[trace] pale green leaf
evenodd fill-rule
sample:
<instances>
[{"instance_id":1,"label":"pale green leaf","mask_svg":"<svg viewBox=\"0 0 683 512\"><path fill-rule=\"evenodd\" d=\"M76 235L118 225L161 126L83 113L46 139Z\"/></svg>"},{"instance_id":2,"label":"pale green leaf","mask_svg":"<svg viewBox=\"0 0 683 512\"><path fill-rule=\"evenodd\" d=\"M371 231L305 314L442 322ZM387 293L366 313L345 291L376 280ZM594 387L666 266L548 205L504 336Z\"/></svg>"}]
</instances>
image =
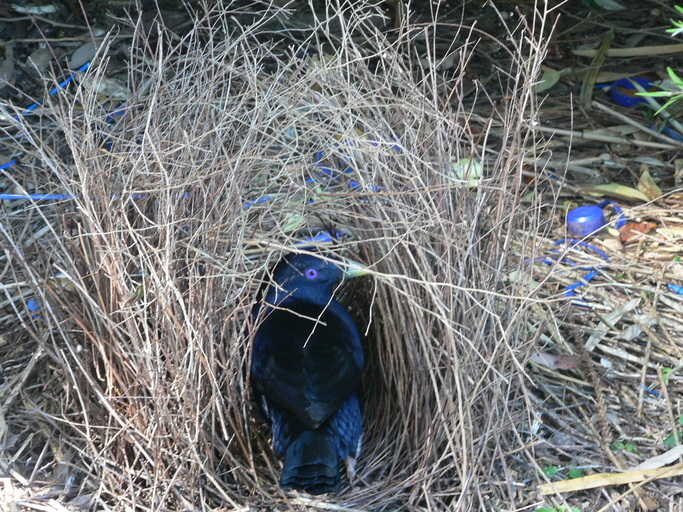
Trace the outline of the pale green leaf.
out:
<instances>
[{"instance_id":1,"label":"pale green leaf","mask_svg":"<svg viewBox=\"0 0 683 512\"><path fill-rule=\"evenodd\" d=\"M555 85L560 79L562 75L566 72L568 68L564 68L560 70L548 70L544 71L543 75L540 81L536 85L536 92L542 92L549 89Z\"/></svg>"},{"instance_id":2,"label":"pale green leaf","mask_svg":"<svg viewBox=\"0 0 683 512\"><path fill-rule=\"evenodd\" d=\"M597 186L587 188L588 193L594 196L602 197L603 196L607 196L618 199L630 201L638 201L649 202L650 200L647 196L638 190L631 187L612 183L612 184L597 185Z\"/></svg>"}]
</instances>

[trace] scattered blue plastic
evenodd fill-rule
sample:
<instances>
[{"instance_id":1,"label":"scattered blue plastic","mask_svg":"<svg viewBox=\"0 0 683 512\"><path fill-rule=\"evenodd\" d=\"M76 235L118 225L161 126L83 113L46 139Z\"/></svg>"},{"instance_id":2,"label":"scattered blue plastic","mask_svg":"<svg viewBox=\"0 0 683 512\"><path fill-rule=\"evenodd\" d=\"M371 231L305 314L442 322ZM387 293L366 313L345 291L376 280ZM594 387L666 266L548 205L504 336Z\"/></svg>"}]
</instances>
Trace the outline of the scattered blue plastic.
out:
<instances>
[{"instance_id":1,"label":"scattered blue plastic","mask_svg":"<svg viewBox=\"0 0 683 512\"><path fill-rule=\"evenodd\" d=\"M341 181L341 176L354 172L350 159L343 157L337 157L342 164L340 171L326 165L324 161L326 152L322 150L315 153L314 161L321 177L327 177L337 181ZM49 201L58 201L71 200L78 196L66 194L0 194L0 200ZM88 62L50 91L49 94L53 95L65 87L80 73L87 71L92 63ZM123 105L107 115L106 122L113 123L117 117L125 114L133 108ZM264 195L244 203L243 208L247 209L275 198L271 195ZM14 117L15 119L28 114L41 105L44 101L39 101L26 108L21 114ZM359 182L349 179L347 183L351 190L357 191L363 188ZM334 147L347 146L360 146L360 141L344 141L334 145ZM0 166L0 170L8 169L17 163L15 158ZM397 139L393 144L393 149L398 152L406 151ZM130 198L134 200L145 198L147 194L131 194ZM372 190L377 193L384 188L372 185ZM308 178L305 183L312 183L318 181L318 178ZM378 146L378 142L368 141L361 141L374 146ZM187 197L191 194L184 194L183 197ZM111 198L118 198L114 194Z\"/></svg>"},{"instance_id":2,"label":"scattered blue plastic","mask_svg":"<svg viewBox=\"0 0 683 512\"><path fill-rule=\"evenodd\" d=\"M61 194L3 194L0 199L36 200L40 201L51 200L60 200L69 199L71 198ZM48 92L52 96L68 85L78 74L86 71L90 67L91 63L90 61L82 66L54 88ZM42 104L42 100L29 106L20 114L13 116L15 120L30 113ZM0 171L8 169L17 163L16 157L0 166ZM38 197L38 199L33 198L32 196ZM17 197L9 197L11 196L19 196Z\"/></svg>"},{"instance_id":3,"label":"scattered blue plastic","mask_svg":"<svg viewBox=\"0 0 683 512\"><path fill-rule=\"evenodd\" d=\"M33 314L30 316L34 319L40 319L42 315L38 314L38 312L41 308L41 303L38 301L34 299L29 299L26 303L26 307L29 312Z\"/></svg>"},{"instance_id":4,"label":"scattered blue plastic","mask_svg":"<svg viewBox=\"0 0 683 512\"><path fill-rule=\"evenodd\" d=\"M561 256L561 252L557 249L553 249L554 254L546 258L538 258L537 260L549 265L559 262L571 265L581 269L590 270L581 280L566 287L563 293L566 297L572 298L572 304L585 307L587 304L585 300L577 297L575 290L579 287L584 285L598 275L604 267L597 268L593 265L585 266L580 266L569 258ZM610 262L609 256L602 250L584 241L571 238L566 238L555 241L552 245L555 246L566 243L585 248L593 252L608 263Z\"/></svg>"},{"instance_id":5,"label":"scattered blue plastic","mask_svg":"<svg viewBox=\"0 0 683 512\"><path fill-rule=\"evenodd\" d=\"M272 199L272 195L265 195L257 198L253 200L250 200L244 203L243 208L246 209L250 208L255 205L265 202L266 202Z\"/></svg>"},{"instance_id":6,"label":"scattered blue plastic","mask_svg":"<svg viewBox=\"0 0 683 512\"><path fill-rule=\"evenodd\" d=\"M327 163L325 150L320 150L315 153L313 157L313 162L316 166L318 173L318 177L312 177L308 178L303 182L307 184L319 182L321 178L327 178L341 183L343 177L355 172L350 158L341 156L336 157L338 168L334 168ZM264 195L255 199L246 201L243 206L244 209L275 199L279 196L268 195ZM337 148L341 146L358 146L362 143L366 143L372 146L379 146L379 143L371 141L345 141L336 144L332 147ZM349 178L346 182L347 186L353 191L358 191L362 189L362 185L358 182ZM400 153L406 151L399 141L395 141L392 146L395 151ZM371 189L374 192L381 192L386 188L372 184ZM312 199L308 202L314 202Z\"/></svg>"}]
</instances>

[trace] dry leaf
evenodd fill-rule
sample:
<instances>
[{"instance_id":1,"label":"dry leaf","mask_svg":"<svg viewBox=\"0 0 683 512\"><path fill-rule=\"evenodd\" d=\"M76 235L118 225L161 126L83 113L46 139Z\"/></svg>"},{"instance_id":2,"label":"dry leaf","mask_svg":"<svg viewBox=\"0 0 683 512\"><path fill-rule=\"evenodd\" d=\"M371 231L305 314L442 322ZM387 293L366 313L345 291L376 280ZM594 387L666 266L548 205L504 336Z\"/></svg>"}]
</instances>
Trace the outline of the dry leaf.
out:
<instances>
[{"instance_id":1,"label":"dry leaf","mask_svg":"<svg viewBox=\"0 0 683 512\"><path fill-rule=\"evenodd\" d=\"M568 370L574 368L579 365L582 359L581 356L571 355L557 355L546 352L537 352L530 357L531 361L553 370Z\"/></svg>"},{"instance_id":2,"label":"dry leaf","mask_svg":"<svg viewBox=\"0 0 683 512\"><path fill-rule=\"evenodd\" d=\"M643 163L641 166L641 177L637 185L638 190L647 196L651 200L657 199L662 196L662 192L658 185L654 181L654 180L649 172L649 168L647 164Z\"/></svg>"},{"instance_id":3,"label":"dry leaf","mask_svg":"<svg viewBox=\"0 0 683 512\"><path fill-rule=\"evenodd\" d=\"M683 445L679 445L660 455L648 459L632 469L637 470L646 470L657 469L674 462L683 454Z\"/></svg>"},{"instance_id":4,"label":"dry leaf","mask_svg":"<svg viewBox=\"0 0 683 512\"><path fill-rule=\"evenodd\" d=\"M657 229L657 233L667 238L683 238L683 226L674 226L672 227L664 227Z\"/></svg>"},{"instance_id":5,"label":"dry leaf","mask_svg":"<svg viewBox=\"0 0 683 512\"><path fill-rule=\"evenodd\" d=\"M97 51L97 47L94 42L88 42L78 48L72 55L69 60L68 65L70 69L76 69L81 67L91 60L95 55Z\"/></svg>"},{"instance_id":6,"label":"dry leaf","mask_svg":"<svg viewBox=\"0 0 683 512\"><path fill-rule=\"evenodd\" d=\"M657 224L652 222L630 222L618 229L620 234L620 238L623 243L626 243L630 241L635 238L640 238L642 234L647 233L657 226Z\"/></svg>"}]
</instances>

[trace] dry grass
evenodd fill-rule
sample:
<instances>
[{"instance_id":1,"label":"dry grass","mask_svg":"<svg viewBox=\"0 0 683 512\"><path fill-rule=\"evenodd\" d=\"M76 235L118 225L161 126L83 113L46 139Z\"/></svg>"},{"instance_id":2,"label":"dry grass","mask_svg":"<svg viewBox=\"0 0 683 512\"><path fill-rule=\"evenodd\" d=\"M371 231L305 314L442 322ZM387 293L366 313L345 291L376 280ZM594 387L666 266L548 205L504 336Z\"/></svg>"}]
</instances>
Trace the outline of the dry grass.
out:
<instances>
[{"instance_id":1,"label":"dry grass","mask_svg":"<svg viewBox=\"0 0 683 512\"><path fill-rule=\"evenodd\" d=\"M119 510L234 509L344 507L380 510L504 509L528 503L517 483L534 481L533 457L525 450L532 413L526 400L524 364L534 345L523 330L532 304L521 282L507 279L513 267L527 274L541 224L540 204L521 202L523 161L535 152L533 83L542 57L543 15L512 31L513 50L495 78L509 100L492 108L491 121L480 126L461 100L464 63L444 87L429 57L427 71L411 69L414 33L403 31L388 38L368 22L372 7L332 7L345 13L317 63L300 50L320 48L323 29L290 48L270 32L274 18L286 15L278 7L262 5L263 15L251 21L227 7L201 16L183 38L136 25L127 73L129 96L124 113L108 123L109 104L101 104L93 84L108 77L104 49L88 73L91 78L49 100L36 117L23 117L4 128L14 150L23 152L21 168L9 178L18 190L67 193L75 198L60 202L5 202L1 237L3 249L2 355L7 379L2 386L2 468L9 468L15 503L31 508L64 506ZM260 279L279 256L319 227L333 227L347 235L327 249L369 264L376 274L343 295L367 334L368 367L364 379L365 442L358 466L359 482L319 501L289 498L278 487L279 464L269 447L268 430L253 414L248 378L249 343L244 334ZM451 176L451 165L466 157L485 162L484 178L477 189L462 186ZM322 177L313 157L321 149L330 168L346 160L354 172L335 179ZM455 50L461 63L471 58L472 43ZM33 315L25 305L30 297L42 303ZM266 195L271 199L244 209L244 203Z\"/></svg>"}]
</instances>

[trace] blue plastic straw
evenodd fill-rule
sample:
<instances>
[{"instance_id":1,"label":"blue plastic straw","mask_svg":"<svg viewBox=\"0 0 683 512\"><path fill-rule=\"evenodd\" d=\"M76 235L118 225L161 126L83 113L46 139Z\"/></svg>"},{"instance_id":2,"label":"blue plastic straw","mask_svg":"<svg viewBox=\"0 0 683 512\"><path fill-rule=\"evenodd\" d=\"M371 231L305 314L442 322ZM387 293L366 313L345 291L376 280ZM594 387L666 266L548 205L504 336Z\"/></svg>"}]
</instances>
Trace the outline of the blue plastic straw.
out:
<instances>
[{"instance_id":1,"label":"blue plastic straw","mask_svg":"<svg viewBox=\"0 0 683 512\"><path fill-rule=\"evenodd\" d=\"M50 95L53 95L70 83L76 77L78 73L86 71L90 66L92 62L88 62L71 75L66 79L51 90L49 92ZM26 108L26 110L19 115L14 116L15 120L20 118L20 116L24 116L31 112L41 105L42 105L43 101L42 100L35 103Z\"/></svg>"},{"instance_id":2,"label":"blue plastic straw","mask_svg":"<svg viewBox=\"0 0 683 512\"><path fill-rule=\"evenodd\" d=\"M3 194L0 194L0 200L21 200L44 201L61 201L74 199L74 196L66 194L14 194L7 193Z\"/></svg>"},{"instance_id":3,"label":"blue plastic straw","mask_svg":"<svg viewBox=\"0 0 683 512\"><path fill-rule=\"evenodd\" d=\"M557 254L549 256L548 258L538 258L537 260L549 265L552 265L559 261L560 262L575 266L589 270L589 272L584 276L582 281L579 281L566 287L563 293L566 297L576 297L577 295L575 291L578 287L582 286L597 276L604 266L596 269L594 266L580 266L569 258L561 257L558 249L553 249ZM580 240L568 238L564 238L558 240L553 243L553 247L563 243L568 243L585 248L595 253L609 264L610 261L608 255L603 251L596 247L586 242ZM585 301L579 298L572 302L578 306L583 306Z\"/></svg>"}]
</instances>

